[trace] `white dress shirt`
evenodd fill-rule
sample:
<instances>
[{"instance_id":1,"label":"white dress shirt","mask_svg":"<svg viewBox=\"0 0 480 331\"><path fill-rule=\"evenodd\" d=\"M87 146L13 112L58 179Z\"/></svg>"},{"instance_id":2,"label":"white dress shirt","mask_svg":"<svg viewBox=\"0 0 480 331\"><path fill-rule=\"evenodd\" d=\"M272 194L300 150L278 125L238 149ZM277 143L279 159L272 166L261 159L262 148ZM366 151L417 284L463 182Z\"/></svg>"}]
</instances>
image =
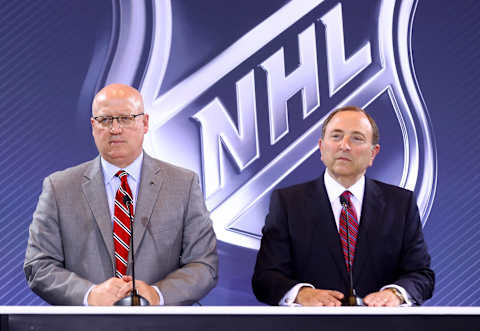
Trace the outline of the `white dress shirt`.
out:
<instances>
[{"instance_id":1,"label":"white dress shirt","mask_svg":"<svg viewBox=\"0 0 480 331\"><path fill-rule=\"evenodd\" d=\"M329 200L330 201L337 228L339 231L339 222L342 209L340 201L340 197L343 192L347 190L351 192L351 201L355 209L359 226L361 221L361 215L363 199L365 188L365 176L362 176L358 181L348 188L343 187L340 183L338 183L329 173L327 169L324 173L324 182ZM314 286L308 283L299 283L290 289L282 298L279 303L279 305L295 306L300 306L294 302L301 287L309 287L314 288ZM403 287L393 284L388 284L379 290L383 290L387 288L395 288L401 293L405 300L404 306L411 306L412 302L410 296Z\"/></svg>"}]
</instances>

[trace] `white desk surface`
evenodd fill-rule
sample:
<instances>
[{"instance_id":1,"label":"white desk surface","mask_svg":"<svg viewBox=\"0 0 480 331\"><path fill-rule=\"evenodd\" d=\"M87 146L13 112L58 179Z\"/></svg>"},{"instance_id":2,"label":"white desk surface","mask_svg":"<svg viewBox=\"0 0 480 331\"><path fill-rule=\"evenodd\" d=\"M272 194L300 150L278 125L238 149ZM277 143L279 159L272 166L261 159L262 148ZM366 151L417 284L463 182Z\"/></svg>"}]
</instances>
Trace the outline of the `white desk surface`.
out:
<instances>
[{"instance_id":1,"label":"white desk surface","mask_svg":"<svg viewBox=\"0 0 480 331\"><path fill-rule=\"evenodd\" d=\"M84 315L114 315L118 314L133 315L480 315L480 307L396 307L392 308L386 307L283 307L257 306L203 306L173 307L162 306L150 307L94 307L72 306L0 306L0 314L34 314L57 315L69 315L73 314Z\"/></svg>"}]
</instances>

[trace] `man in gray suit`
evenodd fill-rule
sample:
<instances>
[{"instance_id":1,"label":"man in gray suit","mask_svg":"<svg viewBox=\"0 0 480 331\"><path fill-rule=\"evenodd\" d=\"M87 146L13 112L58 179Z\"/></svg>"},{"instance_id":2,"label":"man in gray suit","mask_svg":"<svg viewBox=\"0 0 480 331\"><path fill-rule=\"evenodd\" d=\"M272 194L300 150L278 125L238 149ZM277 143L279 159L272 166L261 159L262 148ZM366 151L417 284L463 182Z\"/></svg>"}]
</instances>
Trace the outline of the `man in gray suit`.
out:
<instances>
[{"instance_id":1,"label":"man in gray suit","mask_svg":"<svg viewBox=\"0 0 480 331\"><path fill-rule=\"evenodd\" d=\"M44 180L42 192L30 227L24 267L28 284L34 292L52 305L111 305L129 294L132 288L131 267L131 250L127 244L125 253L117 253L118 235L114 234L119 225L117 213L123 202L117 197L120 191L132 198L134 219L133 244L135 255L136 286L139 294L144 297L153 305L179 305L192 304L208 293L216 284L218 261L215 236L198 182L198 176L192 172L152 158L142 150L144 134L148 131L148 114L144 114L142 97L136 89L122 84L113 84L104 88L95 96L92 106L92 133L100 155L93 160L51 175ZM125 183L119 171L124 170L127 174ZM119 271L123 260L125 272ZM124 184L128 187L128 194L123 190ZM125 254L124 261L120 254Z\"/></svg>"}]
</instances>

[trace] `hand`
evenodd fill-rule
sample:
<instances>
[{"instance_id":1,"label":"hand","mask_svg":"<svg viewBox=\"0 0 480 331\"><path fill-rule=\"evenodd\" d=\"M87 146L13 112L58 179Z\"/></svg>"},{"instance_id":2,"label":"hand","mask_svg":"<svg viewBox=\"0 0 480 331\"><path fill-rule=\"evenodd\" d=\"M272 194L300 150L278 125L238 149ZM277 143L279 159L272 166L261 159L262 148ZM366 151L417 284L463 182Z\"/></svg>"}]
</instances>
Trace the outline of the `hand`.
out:
<instances>
[{"instance_id":1,"label":"hand","mask_svg":"<svg viewBox=\"0 0 480 331\"><path fill-rule=\"evenodd\" d=\"M295 300L295 302L304 306L341 306L341 300L345 296L340 292L332 290L327 290L315 289L308 287L302 287L299 291Z\"/></svg>"},{"instance_id":2,"label":"hand","mask_svg":"<svg viewBox=\"0 0 480 331\"><path fill-rule=\"evenodd\" d=\"M150 304L151 305L159 305L160 303L160 299L157 292L154 288L143 281L139 280L135 280L135 283L138 294L144 297ZM133 284L131 276L124 276L123 278L126 279L129 277L129 281Z\"/></svg>"},{"instance_id":3,"label":"hand","mask_svg":"<svg viewBox=\"0 0 480 331\"><path fill-rule=\"evenodd\" d=\"M391 290L387 289L381 291L372 293L366 296L363 301L367 306L380 307L391 307L398 306L402 303L399 297L394 294Z\"/></svg>"},{"instance_id":4,"label":"hand","mask_svg":"<svg viewBox=\"0 0 480 331\"><path fill-rule=\"evenodd\" d=\"M89 294L87 299L88 305L93 306L111 306L117 301L123 298L129 294L132 288L132 283L119 278L114 277L109 279L104 282L93 287Z\"/></svg>"}]
</instances>

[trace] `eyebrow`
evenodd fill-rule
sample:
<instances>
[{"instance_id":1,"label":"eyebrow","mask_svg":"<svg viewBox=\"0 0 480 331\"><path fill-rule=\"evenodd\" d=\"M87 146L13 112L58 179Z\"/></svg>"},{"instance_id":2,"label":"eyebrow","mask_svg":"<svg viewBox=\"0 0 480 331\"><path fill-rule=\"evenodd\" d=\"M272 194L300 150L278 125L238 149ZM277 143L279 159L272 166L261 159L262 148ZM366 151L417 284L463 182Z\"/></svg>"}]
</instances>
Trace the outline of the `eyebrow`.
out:
<instances>
[{"instance_id":1,"label":"eyebrow","mask_svg":"<svg viewBox=\"0 0 480 331\"><path fill-rule=\"evenodd\" d=\"M363 133L359 131L354 131L350 134L353 135L357 134L360 135L364 137L365 137L367 136ZM340 129L335 129L330 132L331 133L345 133L345 131Z\"/></svg>"},{"instance_id":2,"label":"eyebrow","mask_svg":"<svg viewBox=\"0 0 480 331\"><path fill-rule=\"evenodd\" d=\"M361 135L361 136L365 137L367 136L363 133L359 131L353 131L352 135L355 134Z\"/></svg>"}]
</instances>

